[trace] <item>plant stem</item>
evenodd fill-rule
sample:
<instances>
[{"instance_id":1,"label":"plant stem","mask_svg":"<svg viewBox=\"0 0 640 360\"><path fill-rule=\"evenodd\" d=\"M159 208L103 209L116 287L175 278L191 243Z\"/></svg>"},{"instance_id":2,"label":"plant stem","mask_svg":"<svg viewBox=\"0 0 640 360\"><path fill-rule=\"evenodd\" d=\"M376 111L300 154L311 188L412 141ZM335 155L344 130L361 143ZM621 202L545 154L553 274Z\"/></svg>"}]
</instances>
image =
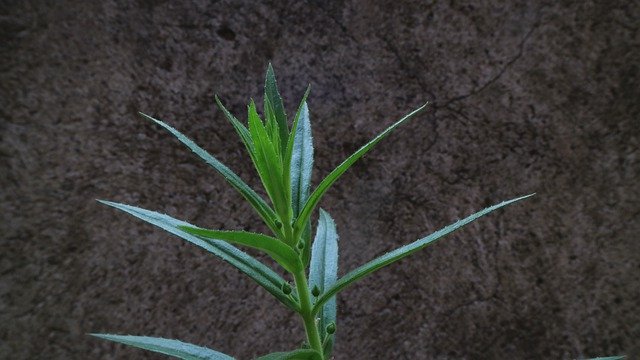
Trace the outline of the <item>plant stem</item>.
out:
<instances>
[{"instance_id":1,"label":"plant stem","mask_svg":"<svg viewBox=\"0 0 640 360\"><path fill-rule=\"evenodd\" d=\"M307 339L312 349L316 350L321 356L324 359L322 344L315 319L315 316L312 312L312 304L310 298L310 294L304 270L294 273L294 279L300 301L300 314L303 319L305 330L307 335Z\"/></svg>"}]
</instances>

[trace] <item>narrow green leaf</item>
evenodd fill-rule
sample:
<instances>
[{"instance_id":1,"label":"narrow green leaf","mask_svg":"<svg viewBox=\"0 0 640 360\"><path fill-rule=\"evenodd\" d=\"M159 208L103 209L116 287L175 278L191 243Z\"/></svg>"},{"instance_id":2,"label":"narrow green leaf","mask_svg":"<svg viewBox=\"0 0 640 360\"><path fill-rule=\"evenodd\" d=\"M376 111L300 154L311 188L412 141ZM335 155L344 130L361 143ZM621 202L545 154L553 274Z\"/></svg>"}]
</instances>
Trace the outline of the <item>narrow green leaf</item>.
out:
<instances>
[{"instance_id":1,"label":"narrow green leaf","mask_svg":"<svg viewBox=\"0 0 640 360\"><path fill-rule=\"evenodd\" d=\"M299 306L295 297L293 298L282 293L282 284L286 281L268 267L249 255L235 247L223 241L213 240L205 241L184 231L179 228L181 226L194 226L186 222L171 217L167 215L128 205L107 201L97 200L102 203L120 210L149 223L159 227L187 241L208 251L237 268L255 281L285 305L294 311L298 311Z\"/></svg>"},{"instance_id":2,"label":"narrow green leaf","mask_svg":"<svg viewBox=\"0 0 640 360\"><path fill-rule=\"evenodd\" d=\"M301 349L288 352L278 352L265 355L257 358L256 360L322 360L321 355L317 351L310 349Z\"/></svg>"},{"instance_id":3,"label":"narrow green leaf","mask_svg":"<svg viewBox=\"0 0 640 360\"><path fill-rule=\"evenodd\" d=\"M292 273L300 270L302 265L296 252L289 246L277 239L266 235L242 231L228 231L212 230L189 226L178 226L179 229L196 236L205 240L220 240L243 245L264 251L269 255L288 271Z\"/></svg>"},{"instance_id":4,"label":"narrow green leaf","mask_svg":"<svg viewBox=\"0 0 640 360\"><path fill-rule=\"evenodd\" d=\"M271 140L268 135L265 127L256 111L255 103L251 101L248 111L249 121L249 129L253 141L256 159L255 165L260 177L267 192L273 203L275 210L282 220L288 213L290 208L289 191L285 189L285 181L283 175L283 165L277 154L276 146Z\"/></svg>"},{"instance_id":5,"label":"narrow green leaf","mask_svg":"<svg viewBox=\"0 0 640 360\"><path fill-rule=\"evenodd\" d=\"M328 213L320 208L320 213L315 237L312 248L309 278L309 285L311 289L317 286L321 294L336 284L338 265L338 235L336 231L335 223ZM318 325L320 333L320 338L324 339L326 335L326 326L333 322L336 323L336 295L327 300L316 316L319 318Z\"/></svg>"},{"instance_id":6,"label":"narrow green leaf","mask_svg":"<svg viewBox=\"0 0 640 360\"><path fill-rule=\"evenodd\" d=\"M332 171L326 178L322 180L318 187L312 193L296 220L294 228L297 236L301 232L310 216L322 197L331 185L359 159L381 140L403 123L423 110L429 104L427 103L420 107L405 116L394 124L389 127L366 144L345 160Z\"/></svg>"},{"instance_id":7,"label":"narrow green leaf","mask_svg":"<svg viewBox=\"0 0 640 360\"><path fill-rule=\"evenodd\" d=\"M275 233L279 234L279 229L275 226L276 216L274 212L264 200L237 175L231 170L191 140L169 125L146 114L139 113L144 117L152 121L166 129L180 141L221 174L244 198L248 200L264 221L267 226Z\"/></svg>"},{"instance_id":8,"label":"narrow green leaf","mask_svg":"<svg viewBox=\"0 0 640 360\"><path fill-rule=\"evenodd\" d=\"M295 134L291 134L294 138L290 168L290 177L292 197L293 216L298 216L308 199L312 173L313 163L313 155L314 151L310 119L307 104L303 102L297 125Z\"/></svg>"},{"instance_id":9,"label":"narrow green leaf","mask_svg":"<svg viewBox=\"0 0 640 360\"><path fill-rule=\"evenodd\" d=\"M281 153L285 152L289 135L288 125L283 102L278 90L274 72L271 63L269 63L266 74L265 83L265 115L267 111L266 108L268 103L272 109L272 112L277 122L279 133L280 143L278 144L281 148Z\"/></svg>"},{"instance_id":10,"label":"narrow green leaf","mask_svg":"<svg viewBox=\"0 0 640 360\"><path fill-rule=\"evenodd\" d=\"M348 273L335 283L334 286L323 293L314 306L314 313L319 311L321 306L340 291L356 281L382 268L403 258L408 256L460 228L493 211L518 201L525 199L535 194L528 195L509 200L487 208L443 228L426 237L387 253L367 263Z\"/></svg>"},{"instance_id":11,"label":"narrow green leaf","mask_svg":"<svg viewBox=\"0 0 640 360\"><path fill-rule=\"evenodd\" d=\"M606 357L600 357L588 359L584 359L587 360L621 360L627 357L624 355L620 356L616 356Z\"/></svg>"},{"instance_id":12,"label":"narrow green leaf","mask_svg":"<svg viewBox=\"0 0 640 360\"><path fill-rule=\"evenodd\" d=\"M232 114L226 109L216 94L215 99L218 106L221 110L227 119L232 125L241 139L247 150L253 158L253 146L251 136L247 128Z\"/></svg>"},{"instance_id":13,"label":"narrow green leaf","mask_svg":"<svg viewBox=\"0 0 640 360\"><path fill-rule=\"evenodd\" d=\"M186 360L235 360L230 356L208 348L182 342L177 340L142 336L103 334L89 334L102 339L108 340L143 349L167 355Z\"/></svg>"}]
</instances>

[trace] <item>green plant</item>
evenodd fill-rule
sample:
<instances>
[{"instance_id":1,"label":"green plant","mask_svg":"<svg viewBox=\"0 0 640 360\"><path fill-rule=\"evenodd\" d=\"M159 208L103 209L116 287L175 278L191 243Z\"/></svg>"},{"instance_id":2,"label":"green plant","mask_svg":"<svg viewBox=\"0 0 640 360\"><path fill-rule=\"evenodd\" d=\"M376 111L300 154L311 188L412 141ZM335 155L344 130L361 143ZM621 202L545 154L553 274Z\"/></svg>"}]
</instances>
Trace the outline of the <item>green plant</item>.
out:
<instances>
[{"instance_id":1,"label":"green plant","mask_svg":"<svg viewBox=\"0 0 640 360\"><path fill-rule=\"evenodd\" d=\"M311 176L313 161L313 151L310 119L306 101L309 89L305 93L289 128L282 100L278 91L273 70L270 64L266 74L263 115L265 120L260 118L252 100L248 107L248 128L244 125L225 108L216 96L216 102L243 142L271 201L271 206L225 165L172 127L145 114L140 114L164 128L216 170L250 203L271 231L271 235L239 231L212 230L201 228L163 214L128 205L106 201L102 202L159 227L210 252L236 267L263 287L283 304L300 315L306 332L306 348L288 352L268 354L259 359L330 359L336 334L336 295L354 282L431 244L442 237L495 210L529 197L533 194L502 202L471 215L439 230L430 235L385 254L357 268L338 279L338 237L334 222L328 213L320 208L317 228L312 242L311 216L329 187L359 159L396 128L423 110L428 104L423 105L405 116L382 132L341 163L311 192ZM91 334L101 338L185 359L234 359L229 356L213 350L168 339L123 335ZM293 279L293 286L270 268L231 244L246 246L263 251L275 260Z\"/></svg>"}]
</instances>

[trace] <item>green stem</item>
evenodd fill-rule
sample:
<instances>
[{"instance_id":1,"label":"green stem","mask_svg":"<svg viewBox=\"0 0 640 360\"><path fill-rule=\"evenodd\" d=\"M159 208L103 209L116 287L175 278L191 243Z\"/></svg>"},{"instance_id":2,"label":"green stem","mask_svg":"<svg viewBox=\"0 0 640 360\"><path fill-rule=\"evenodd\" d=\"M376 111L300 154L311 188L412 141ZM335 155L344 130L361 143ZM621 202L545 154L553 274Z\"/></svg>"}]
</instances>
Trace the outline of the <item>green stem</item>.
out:
<instances>
[{"instance_id":1,"label":"green stem","mask_svg":"<svg viewBox=\"0 0 640 360\"><path fill-rule=\"evenodd\" d=\"M308 341L312 349L316 350L321 356L324 359L322 344L315 319L315 316L312 311L313 307L310 298L310 294L304 270L294 273L294 278L300 302L300 314L303 319Z\"/></svg>"}]
</instances>

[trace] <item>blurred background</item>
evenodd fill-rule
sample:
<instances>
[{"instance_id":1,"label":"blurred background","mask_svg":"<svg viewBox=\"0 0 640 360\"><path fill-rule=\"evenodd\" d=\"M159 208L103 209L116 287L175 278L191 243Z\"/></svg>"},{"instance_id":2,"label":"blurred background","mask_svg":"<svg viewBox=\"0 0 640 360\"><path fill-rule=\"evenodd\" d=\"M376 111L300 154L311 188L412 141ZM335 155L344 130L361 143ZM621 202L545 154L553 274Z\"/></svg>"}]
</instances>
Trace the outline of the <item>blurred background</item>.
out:
<instances>
[{"instance_id":1,"label":"blurred background","mask_svg":"<svg viewBox=\"0 0 640 360\"><path fill-rule=\"evenodd\" d=\"M180 129L257 188L260 183L239 140L214 103L214 93L243 121L250 97L261 103L264 71L272 61L289 115L293 113L308 83L312 87L309 103L316 148L315 184L352 152L398 118L428 100L434 106L383 141L330 190L321 204L336 220L340 238L340 274L482 208L519 195L537 192L535 197L484 218L415 255L368 278L339 294L336 359L567 359L619 354L640 355L640 233L639 3L631 1L272 1L1 1L0 10L0 359L155 359L161 356L87 337L89 331L168 337L211 347L243 359L298 346L304 337L299 319L233 267L171 235L94 201L105 199L141 206L212 228L265 230L252 210L223 179L159 127L137 116L144 111Z\"/></svg>"}]
</instances>

